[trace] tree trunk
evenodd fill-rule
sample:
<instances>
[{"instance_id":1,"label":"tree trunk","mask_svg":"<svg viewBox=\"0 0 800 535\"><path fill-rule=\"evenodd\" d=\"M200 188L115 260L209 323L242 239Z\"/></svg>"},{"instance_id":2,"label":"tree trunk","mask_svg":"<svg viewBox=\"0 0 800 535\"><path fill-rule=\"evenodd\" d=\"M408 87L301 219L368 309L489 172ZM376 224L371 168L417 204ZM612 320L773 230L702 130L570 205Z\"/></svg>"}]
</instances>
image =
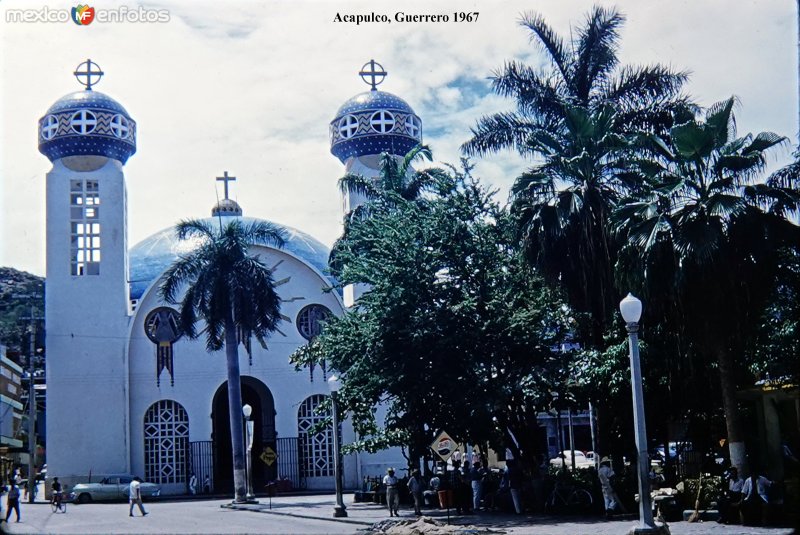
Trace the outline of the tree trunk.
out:
<instances>
[{"instance_id":1,"label":"tree trunk","mask_svg":"<svg viewBox=\"0 0 800 535\"><path fill-rule=\"evenodd\" d=\"M231 311L228 311L225 323L225 346L227 365L229 413L231 433L234 485L235 494L234 501L238 503L246 502L245 453L241 389L237 334Z\"/></svg>"},{"instance_id":2,"label":"tree trunk","mask_svg":"<svg viewBox=\"0 0 800 535\"><path fill-rule=\"evenodd\" d=\"M740 473L747 473L746 449L740 415L736 398L736 382L733 369L734 364L728 351L724 348L718 348L717 353L717 359L719 370L723 405L726 423L729 453L732 466L736 466Z\"/></svg>"}]
</instances>

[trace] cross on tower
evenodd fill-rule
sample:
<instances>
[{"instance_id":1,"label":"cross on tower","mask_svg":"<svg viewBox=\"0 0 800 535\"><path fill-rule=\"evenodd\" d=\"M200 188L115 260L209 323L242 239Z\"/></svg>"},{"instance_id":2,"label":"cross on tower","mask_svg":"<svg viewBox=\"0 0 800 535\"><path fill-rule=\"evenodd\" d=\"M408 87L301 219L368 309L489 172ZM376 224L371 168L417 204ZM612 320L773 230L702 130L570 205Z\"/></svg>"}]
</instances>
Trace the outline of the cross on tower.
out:
<instances>
[{"instance_id":1,"label":"cross on tower","mask_svg":"<svg viewBox=\"0 0 800 535\"><path fill-rule=\"evenodd\" d=\"M381 65L373 60L369 60L371 61L363 65L359 75L365 83L371 85L371 90L376 92L378 84L382 83L387 75L387 73ZM371 70L365 70L369 66ZM366 80L370 77L370 81ZM380 79L376 81L377 78L381 78Z\"/></svg>"},{"instance_id":2,"label":"cross on tower","mask_svg":"<svg viewBox=\"0 0 800 535\"><path fill-rule=\"evenodd\" d=\"M86 87L86 90L91 90L92 86L99 82L104 73L97 64L88 59L79 65L73 73L80 83ZM96 67L96 70L92 70L92 66ZM96 81L93 81L92 77L96 77ZM85 71L80 69L85 66ZM81 79L85 77L85 80Z\"/></svg>"},{"instance_id":3,"label":"cross on tower","mask_svg":"<svg viewBox=\"0 0 800 535\"><path fill-rule=\"evenodd\" d=\"M228 176L228 172L226 170L223 177L216 177L217 182L218 181L223 181L224 183L224 196L226 200L229 199L228 190L228 182L231 181L236 181L236 177L230 176Z\"/></svg>"}]
</instances>

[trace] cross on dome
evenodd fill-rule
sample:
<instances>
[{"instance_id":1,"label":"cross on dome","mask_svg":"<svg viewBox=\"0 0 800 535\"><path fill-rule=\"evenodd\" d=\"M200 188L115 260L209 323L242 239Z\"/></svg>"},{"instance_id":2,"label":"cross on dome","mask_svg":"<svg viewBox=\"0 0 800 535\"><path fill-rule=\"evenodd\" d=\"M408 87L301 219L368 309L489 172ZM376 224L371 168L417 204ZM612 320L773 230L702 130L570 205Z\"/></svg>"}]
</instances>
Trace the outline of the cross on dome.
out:
<instances>
[{"instance_id":1,"label":"cross on dome","mask_svg":"<svg viewBox=\"0 0 800 535\"><path fill-rule=\"evenodd\" d=\"M42 134L45 140L49 140L53 138L57 132L59 125L58 119L52 115L48 115L42 127Z\"/></svg>"},{"instance_id":2,"label":"cross on dome","mask_svg":"<svg viewBox=\"0 0 800 535\"><path fill-rule=\"evenodd\" d=\"M363 65L359 75L366 84L371 85L371 91L377 91L377 85L383 82L387 74L383 67L383 66L371 59L369 62ZM365 70L369 66L371 70ZM370 81L366 80L370 77Z\"/></svg>"},{"instance_id":3,"label":"cross on dome","mask_svg":"<svg viewBox=\"0 0 800 535\"><path fill-rule=\"evenodd\" d=\"M92 91L92 86L97 84L104 74L104 73L97 64L88 59L79 65L73 73L80 83L85 86L88 91ZM85 66L85 71L80 69ZM92 70L93 65L97 70ZM96 77L96 81L93 81L93 77Z\"/></svg>"},{"instance_id":4,"label":"cross on dome","mask_svg":"<svg viewBox=\"0 0 800 535\"><path fill-rule=\"evenodd\" d=\"M228 172L224 170L224 176L220 177L216 177L216 180L224 182L224 197L226 200L229 199L228 184L229 181L236 181L236 177L232 176L228 176Z\"/></svg>"}]
</instances>

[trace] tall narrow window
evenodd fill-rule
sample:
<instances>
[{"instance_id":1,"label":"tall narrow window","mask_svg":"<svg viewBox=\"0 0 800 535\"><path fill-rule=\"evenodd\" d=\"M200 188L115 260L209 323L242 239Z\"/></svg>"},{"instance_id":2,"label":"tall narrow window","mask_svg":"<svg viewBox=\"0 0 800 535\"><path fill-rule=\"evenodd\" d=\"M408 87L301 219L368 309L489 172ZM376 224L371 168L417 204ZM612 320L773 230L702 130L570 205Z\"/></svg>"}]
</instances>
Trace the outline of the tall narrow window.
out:
<instances>
[{"instance_id":1,"label":"tall narrow window","mask_svg":"<svg viewBox=\"0 0 800 535\"><path fill-rule=\"evenodd\" d=\"M319 413L316 409L325 399L324 395L316 394L305 399L298 410L298 435L300 444L301 456L300 464L301 476L306 477L334 477L333 440L332 428L328 427L314 432L314 427L329 417L330 413Z\"/></svg>"},{"instance_id":2,"label":"tall narrow window","mask_svg":"<svg viewBox=\"0 0 800 535\"><path fill-rule=\"evenodd\" d=\"M149 407L145 416L144 427L145 481L157 483L184 483L187 478L187 460L186 456L189 436L189 425L188 416L183 406L172 400L161 400Z\"/></svg>"},{"instance_id":3,"label":"tall narrow window","mask_svg":"<svg viewBox=\"0 0 800 535\"><path fill-rule=\"evenodd\" d=\"M70 187L71 259L71 272L72 276L99 275L101 255L100 246L100 225L99 220L100 200L98 182L94 180L72 180Z\"/></svg>"}]
</instances>

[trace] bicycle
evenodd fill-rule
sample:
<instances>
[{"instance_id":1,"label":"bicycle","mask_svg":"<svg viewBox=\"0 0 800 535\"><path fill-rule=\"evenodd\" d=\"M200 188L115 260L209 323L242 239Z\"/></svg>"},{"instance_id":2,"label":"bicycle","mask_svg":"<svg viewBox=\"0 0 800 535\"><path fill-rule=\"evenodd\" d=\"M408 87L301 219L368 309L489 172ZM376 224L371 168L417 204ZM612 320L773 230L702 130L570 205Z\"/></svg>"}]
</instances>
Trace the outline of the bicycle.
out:
<instances>
[{"instance_id":1,"label":"bicycle","mask_svg":"<svg viewBox=\"0 0 800 535\"><path fill-rule=\"evenodd\" d=\"M54 513L59 512L66 513L68 494L63 491L53 495L51 499L51 508Z\"/></svg>"},{"instance_id":2,"label":"bicycle","mask_svg":"<svg viewBox=\"0 0 800 535\"><path fill-rule=\"evenodd\" d=\"M586 490L567 483L556 482L552 491L549 497L545 503L545 510L549 512L565 509L574 512L585 512L589 510L594 502L591 493Z\"/></svg>"}]
</instances>

